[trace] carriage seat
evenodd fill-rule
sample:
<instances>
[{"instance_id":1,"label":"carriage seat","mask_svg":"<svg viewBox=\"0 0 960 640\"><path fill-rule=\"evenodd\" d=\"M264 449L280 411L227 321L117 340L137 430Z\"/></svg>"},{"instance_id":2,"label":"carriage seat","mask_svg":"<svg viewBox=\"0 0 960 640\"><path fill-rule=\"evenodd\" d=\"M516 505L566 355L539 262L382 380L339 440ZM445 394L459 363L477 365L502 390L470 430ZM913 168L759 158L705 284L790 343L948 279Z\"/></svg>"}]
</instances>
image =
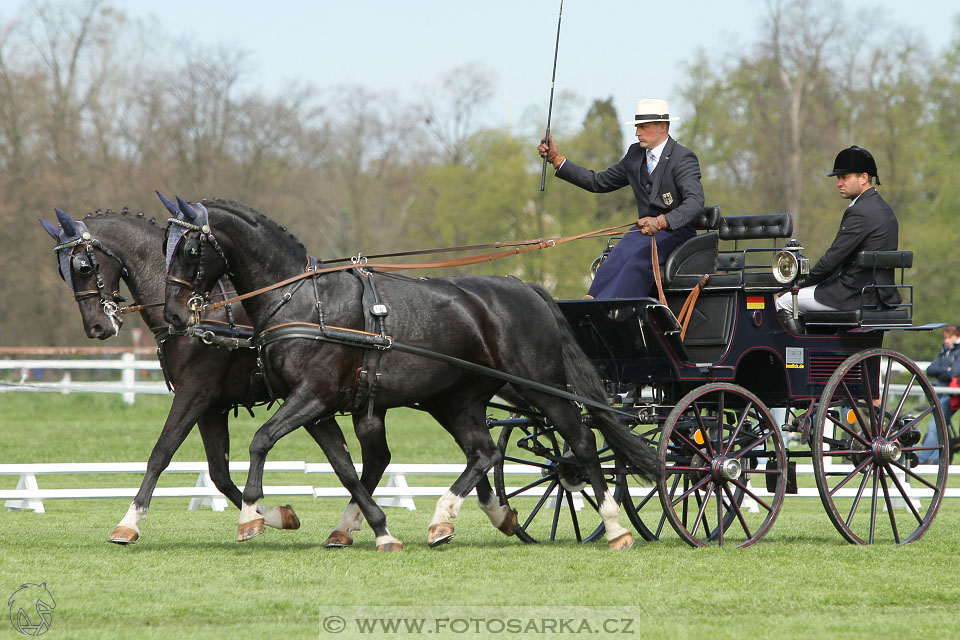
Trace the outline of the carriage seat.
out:
<instances>
[{"instance_id":1,"label":"carriage seat","mask_svg":"<svg viewBox=\"0 0 960 640\"><path fill-rule=\"evenodd\" d=\"M700 234L686 241L669 255L664 265L664 287L668 289L690 289L697 285L702 275L715 273L719 241L716 231L721 225L721 210L719 206L705 206L702 213L690 224L695 229L708 231L708 233Z\"/></svg>"},{"instance_id":2,"label":"carriage seat","mask_svg":"<svg viewBox=\"0 0 960 640\"><path fill-rule=\"evenodd\" d=\"M771 270L772 253L768 250L757 253L736 248L731 251L718 252L716 274L710 277L707 287L727 288L743 286L750 289L764 289L779 290L784 286L776 280ZM719 229L719 239L732 241L769 239L774 240L792 237L794 223L792 213L775 213L726 217L722 219ZM748 259L751 255L757 256L753 262Z\"/></svg>"},{"instance_id":3,"label":"carriage seat","mask_svg":"<svg viewBox=\"0 0 960 640\"><path fill-rule=\"evenodd\" d=\"M685 242L667 258L664 268L664 285L666 289L681 290L696 287L704 273L711 275L705 287L726 289L741 287L781 289L782 285L775 280L770 269L770 253L761 253L763 264L744 265L744 261L749 252L743 250L719 251L719 240L746 240L790 238L793 232L793 216L788 213L767 214L721 217L717 226L696 228L718 229L718 231L699 235Z\"/></svg>"},{"instance_id":4,"label":"carriage seat","mask_svg":"<svg viewBox=\"0 0 960 640\"><path fill-rule=\"evenodd\" d=\"M913 251L865 251L858 254L858 265L864 268L873 268L873 277L870 284L864 287L863 292L869 289L894 288L904 290L901 294L902 302L892 307L884 305L866 305L861 300L861 308L854 310L830 311L809 311L803 314L804 324L808 326L897 326L912 325L912 286L903 284L904 269L912 267ZM883 285L876 282L877 269L900 269L900 284Z\"/></svg>"}]
</instances>

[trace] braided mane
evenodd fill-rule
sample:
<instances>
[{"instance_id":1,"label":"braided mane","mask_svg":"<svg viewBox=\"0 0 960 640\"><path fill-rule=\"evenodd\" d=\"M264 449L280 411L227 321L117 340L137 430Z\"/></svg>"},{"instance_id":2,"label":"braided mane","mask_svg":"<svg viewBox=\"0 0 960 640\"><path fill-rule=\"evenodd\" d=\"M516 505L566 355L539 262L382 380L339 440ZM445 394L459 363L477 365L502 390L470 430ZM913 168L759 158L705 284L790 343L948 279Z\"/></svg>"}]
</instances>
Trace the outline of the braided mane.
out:
<instances>
[{"instance_id":1,"label":"braided mane","mask_svg":"<svg viewBox=\"0 0 960 640\"><path fill-rule=\"evenodd\" d=\"M288 229L251 207L242 203L236 201L219 198L205 199L201 202L206 206L214 206L244 219L251 224L258 224L272 228L276 232L289 238L305 254L309 255L306 249L299 239L291 233Z\"/></svg>"},{"instance_id":2,"label":"braided mane","mask_svg":"<svg viewBox=\"0 0 960 640\"><path fill-rule=\"evenodd\" d=\"M108 208L105 211L99 208L92 212L88 213L84 216L83 220L111 217L124 216L130 219L137 219L142 220L146 223L155 226L159 225L154 217L146 218L145 214L141 211L134 215L130 211L128 207L124 206L119 212Z\"/></svg>"}]
</instances>

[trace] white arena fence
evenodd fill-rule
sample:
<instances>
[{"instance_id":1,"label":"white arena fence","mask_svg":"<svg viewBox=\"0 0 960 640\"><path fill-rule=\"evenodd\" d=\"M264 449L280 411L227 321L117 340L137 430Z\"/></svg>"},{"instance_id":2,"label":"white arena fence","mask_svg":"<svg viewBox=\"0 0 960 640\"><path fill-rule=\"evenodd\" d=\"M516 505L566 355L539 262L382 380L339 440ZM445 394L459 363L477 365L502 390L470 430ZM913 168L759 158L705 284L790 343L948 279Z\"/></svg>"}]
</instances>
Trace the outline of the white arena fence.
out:
<instances>
[{"instance_id":1,"label":"white arena fence","mask_svg":"<svg viewBox=\"0 0 960 640\"><path fill-rule=\"evenodd\" d=\"M51 475L112 474L144 474L146 469L146 462L130 463L60 463L0 464L0 476L18 476L17 489L0 491L0 497L8 511L21 510L45 511L43 500L111 498L133 499L137 491L136 487L78 488L41 488L38 478ZM410 485L407 479L434 476L456 476L463 472L464 464L390 464L385 471L386 484L373 491L378 503L384 507L397 507L416 510L414 498L438 498L448 492L449 486ZM189 498L188 510L195 510L205 505L222 512L227 506L227 501L213 484L205 462L172 462L164 473L197 474L195 486L155 488L154 497ZM349 498L349 493L341 486L315 486L309 483L298 485L264 485L265 496L312 496L316 498ZM332 467L327 463L311 463L300 461L269 462L265 464L265 473L290 473L323 474L335 478ZM541 474L542 468L530 465L510 464L504 466L504 473L509 479L525 484ZM910 498L917 505L932 495L932 489L910 485L909 478L902 478ZM786 494L788 498L820 498L816 487L800 487L797 494ZM913 470L920 475L936 475L936 465L921 465ZM247 472L248 462L230 462L230 472ZM798 475L813 475L812 464L798 465L796 469ZM544 487L525 492L523 499L540 498ZM770 496L763 486L752 485L751 488L758 497ZM946 488L945 497L960 498L960 488ZM631 494L643 497L651 488L631 487ZM852 497L857 489L851 488L837 492L839 497ZM583 507L583 499L578 494L574 499L577 510ZM960 475L960 467L950 467L950 476ZM753 511L756 506L749 497L744 504ZM835 470L852 469L852 465L834 465ZM517 486L506 486L507 493L516 490ZM868 488L864 494L865 499L873 493ZM592 497L592 492L588 486L584 491ZM362 471L362 465L355 465L358 472Z\"/></svg>"},{"instance_id":2,"label":"white arena fence","mask_svg":"<svg viewBox=\"0 0 960 640\"><path fill-rule=\"evenodd\" d=\"M125 402L132 404L137 394L169 394L164 381L137 381L138 371L160 371L154 348L92 347L70 348L0 348L0 378L4 377L3 371L13 372L17 380L0 380L0 393L13 391L70 393L74 392L121 393ZM27 509L43 513L43 500L90 498L134 498L137 487L40 489L38 478L54 474L145 474L146 462L126 463L56 463L0 464L0 476L18 476L17 489L0 491L0 497L9 511ZM458 464L391 464L386 471L386 485L377 488L374 494L381 506L415 509L414 497L440 497L448 490L448 486L409 485L408 477L460 475L464 467ZM196 484L191 487L157 487L153 496L189 498L188 509L194 510L206 505L219 512L227 507L227 501L213 484L205 462L172 462L164 473L197 474ZM343 487L303 485L264 485L266 496L303 495L318 498L348 498L349 494ZM268 462L264 470L269 473L334 474L328 463ZM71 371L118 371L121 379L112 381L73 381ZM520 465L505 465L505 472L510 477L540 474L539 467ZM35 370L64 372L58 382L32 382L31 375ZM909 487L910 500L921 500L933 494L928 488ZM801 487L798 492L787 497L820 497L815 487ZM230 462L230 472L246 472L248 462ZM65 356L116 355L113 359L72 359ZM796 473L813 475L812 464L798 465ZM937 393L957 394L960 389L935 386ZM936 474L936 467L921 466L915 470L922 474ZM947 488L945 497L960 497L960 488ZM758 496L770 495L761 487L752 487ZM630 492L645 496L646 490L637 487ZM525 496L539 497L538 490L525 492ZM44 356L26 359L9 357L21 355ZM960 474L960 468L950 468L950 475ZM575 496L576 508L582 507L582 500ZM924 370L928 362L916 362ZM890 385L893 390L902 390L902 386Z\"/></svg>"}]
</instances>

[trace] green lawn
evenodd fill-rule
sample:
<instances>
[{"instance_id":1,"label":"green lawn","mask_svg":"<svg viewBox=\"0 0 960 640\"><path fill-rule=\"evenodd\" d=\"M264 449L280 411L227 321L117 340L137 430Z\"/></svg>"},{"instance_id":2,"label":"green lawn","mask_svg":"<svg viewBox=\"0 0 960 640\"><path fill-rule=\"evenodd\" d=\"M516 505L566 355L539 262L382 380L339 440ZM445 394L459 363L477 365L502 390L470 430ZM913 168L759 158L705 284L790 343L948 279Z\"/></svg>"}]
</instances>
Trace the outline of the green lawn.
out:
<instances>
[{"instance_id":1,"label":"green lawn","mask_svg":"<svg viewBox=\"0 0 960 640\"><path fill-rule=\"evenodd\" d=\"M124 548L106 543L106 537L126 510L127 500L47 501L47 513L8 512L0 529L0 597L13 593L21 583L46 583L57 604L47 638L317 638L320 609L365 605L395 606L399 612L433 604L455 611L468 606L546 606L566 615L593 606L613 607L635 623L632 638L791 638L960 637L960 582L956 578L960 560L958 501L947 499L929 533L915 545L858 547L845 543L826 518L817 500L788 498L772 531L755 547L693 550L669 532L661 543L638 543L628 552L611 553L604 543L524 545L495 531L471 499L463 506L453 544L436 550L425 546L426 530L433 508L432 500L419 500L417 511L387 509L391 532L406 543L400 554L376 554L371 531L360 531L354 549L326 550L319 545L338 519L344 501L290 498L304 525L294 532L269 531L248 543L234 543L236 512L186 511L187 499L156 498L137 544ZM166 414L169 398L142 398L131 408L108 396L6 394L0 397L3 462L145 460ZM448 436L421 413L398 411L388 415L388 431L395 462L459 462L463 458ZM324 460L306 434L294 433L276 447L272 460ZM245 444L266 413L254 420L241 417L233 434L234 460L246 459ZM94 481L135 486L140 479L129 475L60 478L63 487ZM176 460L202 460L199 437L192 433ZM268 484L308 484L316 478L290 474L267 475ZM193 483L191 475L172 475L161 484ZM0 623L0 638L21 637L6 623ZM4 488L15 487L16 478L0 478ZM354 637L347 633L320 637Z\"/></svg>"}]
</instances>

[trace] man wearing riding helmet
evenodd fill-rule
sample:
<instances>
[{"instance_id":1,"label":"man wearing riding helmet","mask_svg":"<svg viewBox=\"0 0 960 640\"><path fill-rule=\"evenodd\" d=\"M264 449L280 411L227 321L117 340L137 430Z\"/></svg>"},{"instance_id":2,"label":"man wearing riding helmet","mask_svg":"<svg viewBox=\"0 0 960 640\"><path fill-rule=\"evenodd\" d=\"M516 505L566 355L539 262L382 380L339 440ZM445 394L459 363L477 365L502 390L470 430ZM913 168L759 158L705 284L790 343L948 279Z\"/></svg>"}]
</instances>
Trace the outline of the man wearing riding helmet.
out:
<instances>
[{"instance_id":1,"label":"man wearing riding helmet","mask_svg":"<svg viewBox=\"0 0 960 640\"><path fill-rule=\"evenodd\" d=\"M842 217L839 230L832 244L801 283L798 298L798 314L810 311L857 310L864 305L893 307L901 302L898 290L892 286L863 289L873 283L874 268L859 266L856 259L861 251L893 251L898 249L898 222L895 214L873 185L874 180L880 185L876 163L871 152L854 145L839 152L836 157L833 170L827 177L837 177L837 186L842 198L851 200ZM804 329L793 318L793 300L791 295L782 295L777 301L776 306L784 326L791 332L798 333ZM893 269L877 269L876 285L895 285Z\"/></svg>"}]
</instances>

